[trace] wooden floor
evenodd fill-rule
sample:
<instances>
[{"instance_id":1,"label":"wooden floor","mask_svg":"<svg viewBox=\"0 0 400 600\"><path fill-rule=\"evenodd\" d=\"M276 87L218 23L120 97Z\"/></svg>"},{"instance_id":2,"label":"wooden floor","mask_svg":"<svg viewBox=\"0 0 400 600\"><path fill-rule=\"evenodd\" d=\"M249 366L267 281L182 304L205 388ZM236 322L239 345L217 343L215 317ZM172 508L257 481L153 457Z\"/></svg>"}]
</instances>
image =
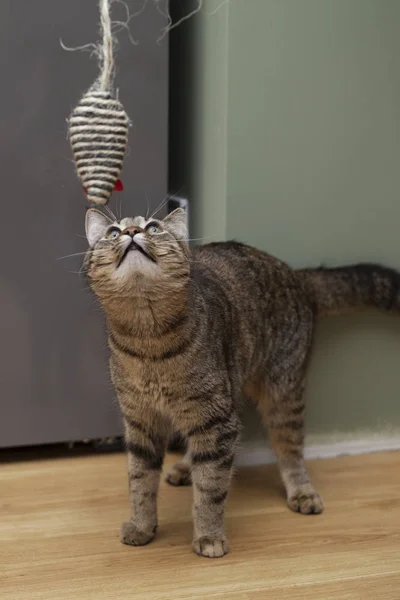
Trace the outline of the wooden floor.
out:
<instances>
[{"instance_id":1,"label":"wooden floor","mask_svg":"<svg viewBox=\"0 0 400 600\"><path fill-rule=\"evenodd\" d=\"M223 600L333 600L400 600L400 452L314 461L309 465L314 482L325 500L326 512L320 516L303 516L291 513L286 507L275 466L247 468L237 474L227 510L227 526L232 550L225 558L212 560L197 557L191 550L190 488L169 488L164 482L160 494L160 522L158 538L151 544L141 548L123 546L118 539L119 525L128 515L125 457L119 454L5 463L0 466L0 600L157 600Z\"/></svg>"}]
</instances>

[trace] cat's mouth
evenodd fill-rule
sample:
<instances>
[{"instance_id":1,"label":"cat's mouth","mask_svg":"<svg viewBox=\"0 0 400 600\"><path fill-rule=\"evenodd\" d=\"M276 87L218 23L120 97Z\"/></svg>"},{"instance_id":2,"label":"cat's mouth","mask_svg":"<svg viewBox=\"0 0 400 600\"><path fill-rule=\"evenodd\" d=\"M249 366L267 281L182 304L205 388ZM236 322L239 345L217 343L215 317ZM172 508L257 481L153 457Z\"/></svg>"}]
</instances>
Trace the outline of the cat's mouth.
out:
<instances>
[{"instance_id":1,"label":"cat's mouth","mask_svg":"<svg viewBox=\"0 0 400 600\"><path fill-rule=\"evenodd\" d=\"M153 262L156 262L154 258L149 254L138 244L133 240L132 241L125 249L121 257L118 262L117 268L120 266L128 254L128 253L136 251L140 252L140 253Z\"/></svg>"}]
</instances>

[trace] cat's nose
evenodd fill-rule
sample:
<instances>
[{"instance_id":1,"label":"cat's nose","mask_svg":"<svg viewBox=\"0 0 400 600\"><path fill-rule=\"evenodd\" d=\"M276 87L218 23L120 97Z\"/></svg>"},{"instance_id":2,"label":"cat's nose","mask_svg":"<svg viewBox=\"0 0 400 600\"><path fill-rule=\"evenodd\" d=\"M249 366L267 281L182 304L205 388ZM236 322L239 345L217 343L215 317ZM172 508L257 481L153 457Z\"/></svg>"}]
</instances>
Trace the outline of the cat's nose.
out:
<instances>
[{"instance_id":1,"label":"cat's nose","mask_svg":"<svg viewBox=\"0 0 400 600\"><path fill-rule=\"evenodd\" d=\"M128 235L132 237L132 239L135 235L135 234L143 232L143 230L141 227L137 226L131 226L122 231L122 235Z\"/></svg>"}]
</instances>

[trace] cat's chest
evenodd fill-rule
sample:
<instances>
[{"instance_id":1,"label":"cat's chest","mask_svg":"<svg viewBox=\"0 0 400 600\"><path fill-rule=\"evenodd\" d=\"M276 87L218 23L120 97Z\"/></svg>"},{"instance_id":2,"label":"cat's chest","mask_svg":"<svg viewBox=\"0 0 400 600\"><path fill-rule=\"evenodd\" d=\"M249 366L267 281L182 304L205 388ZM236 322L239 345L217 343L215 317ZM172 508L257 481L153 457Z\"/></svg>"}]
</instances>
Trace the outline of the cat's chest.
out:
<instances>
[{"instance_id":1,"label":"cat's chest","mask_svg":"<svg viewBox=\"0 0 400 600\"><path fill-rule=\"evenodd\" d=\"M124 359L117 362L120 382L140 396L142 402L148 402L154 407L156 406L161 409L165 409L170 406L176 398L181 397L186 387L184 378L177 367L169 364L170 361L143 361L132 359Z\"/></svg>"}]
</instances>

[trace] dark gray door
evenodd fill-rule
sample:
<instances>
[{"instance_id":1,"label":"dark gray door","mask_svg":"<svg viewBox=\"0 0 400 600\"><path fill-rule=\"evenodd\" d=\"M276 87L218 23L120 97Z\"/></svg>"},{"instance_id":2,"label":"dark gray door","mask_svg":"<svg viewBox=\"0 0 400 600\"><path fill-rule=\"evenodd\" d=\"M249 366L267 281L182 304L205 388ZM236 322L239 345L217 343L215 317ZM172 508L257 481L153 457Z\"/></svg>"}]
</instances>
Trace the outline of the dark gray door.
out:
<instances>
[{"instance_id":1,"label":"dark gray door","mask_svg":"<svg viewBox=\"0 0 400 600\"><path fill-rule=\"evenodd\" d=\"M86 52L66 52L59 46L59 37L67 45L76 46L98 40L97 0L6 0L0 3L0 43L2 92L0 98L0 168L1 178L0 307L1 350L0 371L0 447L103 437L120 433L120 421L108 374L105 336L101 311L78 274L82 257L59 258L85 250L84 222L85 201L74 171L66 135L66 117L97 75L97 61ZM144 213L147 201L154 207L165 197L167 182L167 105L168 55L167 38L156 44L165 20L151 1L145 11L130 21L131 34L139 43L133 46L123 30L119 34L120 45L117 58L120 97L133 123L130 133L130 146L123 173L124 192L114 194L111 207L127 214ZM131 0L128 5L132 12L139 9L143 2ZM124 9L115 3L116 10ZM125 17L121 12L115 18Z\"/></svg>"}]
</instances>

